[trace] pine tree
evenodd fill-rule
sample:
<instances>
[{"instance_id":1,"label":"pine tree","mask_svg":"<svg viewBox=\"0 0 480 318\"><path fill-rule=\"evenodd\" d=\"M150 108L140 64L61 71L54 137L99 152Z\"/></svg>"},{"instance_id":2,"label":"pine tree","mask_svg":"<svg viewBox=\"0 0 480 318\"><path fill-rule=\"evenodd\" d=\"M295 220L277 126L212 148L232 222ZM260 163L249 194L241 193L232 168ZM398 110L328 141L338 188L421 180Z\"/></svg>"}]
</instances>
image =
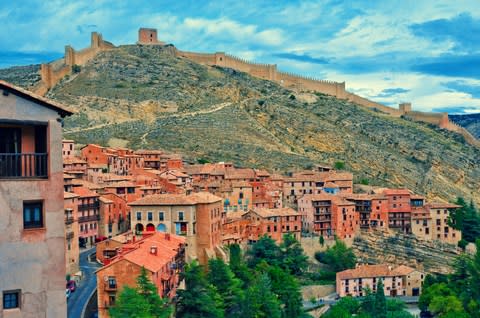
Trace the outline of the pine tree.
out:
<instances>
[{"instance_id":1,"label":"pine tree","mask_svg":"<svg viewBox=\"0 0 480 318\"><path fill-rule=\"evenodd\" d=\"M280 302L278 300L276 295L272 291L271 286L271 282L267 274L263 273L256 279L254 284L247 290L245 300L243 306L243 318L281 318Z\"/></svg>"},{"instance_id":2,"label":"pine tree","mask_svg":"<svg viewBox=\"0 0 480 318\"><path fill-rule=\"evenodd\" d=\"M230 256L230 262L229 264L230 268L236 277L241 280L243 289L248 287L253 279L252 275L249 269L244 261L242 257L242 253L239 244L233 244L229 246Z\"/></svg>"},{"instance_id":3,"label":"pine tree","mask_svg":"<svg viewBox=\"0 0 480 318\"><path fill-rule=\"evenodd\" d=\"M193 261L192 263L186 266L185 275L184 273L186 289L178 291L178 297L176 317L179 318L224 318L223 302L220 296L214 287L208 283L202 266L198 265L197 261Z\"/></svg>"},{"instance_id":4,"label":"pine tree","mask_svg":"<svg viewBox=\"0 0 480 318\"><path fill-rule=\"evenodd\" d=\"M287 318L291 318L300 317L303 311L302 308L302 298L299 285L295 278L290 274L281 268L277 266L268 268L268 273L270 277L271 281L272 290L278 297L279 301L283 304L282 313L283 313L282 317Z\"/></svg>"},{"instance_id":5,"label":"pine tree","mask_svg":"<svg viewBox=\"0 0 480 318\"><path fill-rule=\"evenodd\" d=\"M244 294L241 288L242 283L239 279L235 277L233 273L223 260L219 259L210 259L208 263L208 275L207 275L209 283L213 285L223 300L225 308L225 315L228 317L241 317L241 304L243 301Z\"/></svg>"},{"instance_id":6,"label":"pine tree","mask_svg":"<svg viewBox=\"0 0 480 318\"><path fill-rule=\"evenodd\" d=\"M291 233L284 235L282 243L281 242L280 247L282 254L282 268L286 269L290 273L294 275L299 275L307 268L308 262L307 263L308 257L304 253L304 251L301 245Z\"/></svg>"},{"instance_id":7,"label":"pine tree","mask_svg":"<svg viewBox=\"0 0 480 318\"><path fill-rule=\"evenodd\" d=\"M384 292L384 287L383 283L381 279L379 279L379 281L377 285L377 290L375 295L374 314L373 316L377 318L386 318L387 316L387 311L386 298Z\"/></svg>"}]
</instances>

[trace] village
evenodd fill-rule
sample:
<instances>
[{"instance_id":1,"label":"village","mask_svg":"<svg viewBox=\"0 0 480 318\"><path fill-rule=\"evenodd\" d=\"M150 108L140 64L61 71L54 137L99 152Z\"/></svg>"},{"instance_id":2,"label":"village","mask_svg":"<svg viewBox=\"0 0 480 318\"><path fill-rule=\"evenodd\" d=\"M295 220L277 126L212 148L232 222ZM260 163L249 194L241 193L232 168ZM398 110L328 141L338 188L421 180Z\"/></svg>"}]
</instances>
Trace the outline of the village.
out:
<instances>
[{"instance_id":1,"label":"village","mask_svg":"<svg viewBox=\"0 0 480 318\"><path fill-rule=\"evenodd\" d=\"M228 259L227 245L236 244L246 247L265 235L280 243L285 234L292 234L298 241L303 236L321 236L326 240L340 239L350 243L361 231L379 230L409 233L423 240L437 240L455 246L461 239L461 233L450 226L449 219L450 212L459 207L450 203L427 202L425 198L406 189L372 188L371 193L353 193L353 174L320 164L313 170L295 172L288 175L280 175L259 169L239 168L228 162L196 164L185 164L180 155L166 153L160 150L136 150L104 147L91 143L77 149L73 140L63 140L62 144L65 202L67 272L73 277L79 272L79 249L96 245L96 260L104 266L97 271L97 291L100 317L106 317L109 306L114 305L116 293L125 285L133 285L141 267L147 268L154 277L160 277L155 282L162 297L173 298L180 282L179 274L185 264L196 258L203 265L211 258ZM425 274L420 270L405 266L393 267L389 264L363 265L337 274L336 291L339 296L362 296L363 287L369 286L375 291L377 277L385 278L385 294L391 296L419 296Z\"/></svg>"}]
</instances>

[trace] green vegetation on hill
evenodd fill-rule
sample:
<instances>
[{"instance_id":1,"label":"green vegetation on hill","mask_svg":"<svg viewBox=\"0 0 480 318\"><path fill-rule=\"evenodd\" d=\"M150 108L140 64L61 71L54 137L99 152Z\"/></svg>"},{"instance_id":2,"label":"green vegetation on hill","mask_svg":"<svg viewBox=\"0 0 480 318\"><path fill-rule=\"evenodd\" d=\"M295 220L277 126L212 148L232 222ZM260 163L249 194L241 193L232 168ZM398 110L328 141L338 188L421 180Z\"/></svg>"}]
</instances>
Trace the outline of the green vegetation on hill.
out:
<instances>
[{"instance_id":1,"label":"green vegetation on hill","mask_svg":"<svg viewBox=\"0 0 480 318\"><path fill-rule=\"evenodd\" d=\"M65 137L73 139L80 143L97 143L108 145L113 140L123 140L131 148L157 148L182 153L188 160L233 161L236 165L259 167L284 171L306 167L319 162L335 163L354 173L358 183L367 180L369 185L407 187L432 199L454 200L459 195L480 204L480 150L465 143L462 136L434 126L391 117L323 94L295 93L269 81L261 80L233 70L199 65L187 59L172 57L167 47L131 45L101 53L75 74L64 80L48 93L48 97L53 98L77 109L78 113L65 121Z\"/></svg>"},{"instance_id":2,"label":"green vegetation on hill","mask_svg":"<svg viewBox=\"0 0 480 318\"><path fill-rule=\"evenodd\" d=\"M0 79L21 87L28 88L34 85L40 81L40 65L36 64L36 65L21 66L17 66L4 69L0 69Z\"/></svg>"}]
</instances>

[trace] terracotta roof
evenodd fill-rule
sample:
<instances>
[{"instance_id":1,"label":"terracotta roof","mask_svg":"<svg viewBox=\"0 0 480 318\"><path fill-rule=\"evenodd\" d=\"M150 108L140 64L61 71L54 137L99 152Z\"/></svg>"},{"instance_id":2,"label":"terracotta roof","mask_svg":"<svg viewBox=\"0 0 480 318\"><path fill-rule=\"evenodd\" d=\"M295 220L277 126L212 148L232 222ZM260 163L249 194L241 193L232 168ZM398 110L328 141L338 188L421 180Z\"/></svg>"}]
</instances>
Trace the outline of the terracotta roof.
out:
<instances>
[{"instance_id":1,"label":"terracotta roof","mask_svg":"<svg viewBox=\"0 0 480 318\"><path fill-rule=\"evenodd\" d=\"M131 244L132 250L127 251L125 254L121 254L114 258L110 264L97 271L98 272L123 260L126 260L136 265L144 267L151 272L155 273L160 271L163 267L174 259L180 246L185 243L185 238L170 234L157 232L154 234L146 238ZM152 255L151 251L151 247L156 247L157 253ZM167 234L170 238L167 239Z\"/></svg>"},{"instance_id":2,"label":"terracotta roof","mask_svg":"<svg viewBox=\"0 0 480 318\"><path fill-rule=\"evenodd\" d=\"M26 99L31 100L38 104L51 109L58 112L61 117L69 116L73 114L74 112L63 105L57 102L36 94L25 89L14 85L3 80L0 80L0 88L11 92L16 95Z\"/></svg>"},{"instance_id":3,"label":"terracotta roof","mask_svg":"<svg viewBox=\"0 0 480 318\"><path fill-rule=\"evenodd\" d=\"M63 161L64 164L74 164L78 163L85 164L88 162L80 158L74 157L70 157L68 158L64 158Z\"/></svg>"},{"instance_id":4,"label":"terracotta roof","mask_svg":"<svg viewBox=\"0 0 480 318\"><path fill-rule=\"evenodd\" d=\"M407 275L412 272L416 270L407 266L402 265L394 268L386 264L380 264L378 265L361 265L354 269L351 269L340 272L337 273L337 278L342 279L370 278L377 277L383 277L402 276Z\"/></svg>"},{"instance_id":5,"label":"terracotta roof","mask_svg":"<svg viewBox=\"0 0 480 318\"><path fill-rule=\"evenodd\" d=\"M427 203L427 206L430 208L437 208L437 209L441 208L446 209L455 208L459 208L462 206L454 204L446 203L434 202L436 203Z\"/></svg>"},{"instance_id":6,"label":"terracotta roof","mask_svg":"<svg viewBox=\"0 0 480 318\"><path fill-rule=\"evenodd\" d=\"M296 216L300 215L298 212L291 208L285 207L287 208L278 208L274 209L264 208L254 208L253 211L262 217L266 218L270 217L281 216Z\"/></svg>"},{"instance_id":7,"label":"terracotta roof","mask_svg":"<svg viewBox=\"0 0 480 318\"><path fill-rule=\"evenodd\" d=\"M140 187L140 186L133 183L134 182L126 181L119 181L121 182L108 183L110 184L103 186L106 188L113 188L130 187Z\"/></svg>"},{"instance_id":8,"label":"terracotta roof","mask_svg":"<svg viewBox=\"0 0 480 318\"><path fill-rule=\"evenodd\" d=\"M69 199L78 197L80 196L74 193L68 192L64 192L64 199Z\"/></svg>"},{"instance_id":9,"label":"terracotta roof","mask_svg":"<svg viewBox=\"0 0 480 318\"><path fill-rule=\"evenodd\" d=\"M100 195L95 192L91 191L91 190L84 187L74 187L73 190L74 193L79 195L81 197L97 197Z\"/></svg>"},{"instance_id":10,"label":"terracotta roof","mask_svg":"<svg viewBox=\"0 0 480 318\"><path fill-rule=\"evenodd\" d=\"M241 187L248 188L252 188L252 185L250 183L243 181L236 181L232 182L232 187L238 188Z\"/></svg>"},{"instance_id":11,"label":"terracotta roof","mask_svg":"<svg viewBox=\"0 0 480 318\"><path fill-rule=\"evenodd\" d=\"M225 176L226 179L254 179L255 177L255 172L253 169L249 168L229 168L231 169L227 169L227 172Z\"/></svg>"},{"instance_id":12,"label":"terracotta roof","mask_svg":"<svg viewBox=\"0 0 480 318\"><path fill-rule=\"evenodd\" d=\"M129 205L137 206L141 205L194 205L200 203L211 203L216 202L224 200L223 199L207 192L198 192L200 193L189 194L191 195L181 194L158 194L150 195L133 202L129 203Z\"/></svg>"},{"instance_id":13,"label":"terracotta roof","mask_svg":"<svg viewBox=\"0 0 480 318\"><path fill-rule=\"evenodd\" d=\"M410 191L407 189L386 189L382 192L386 195L410 195Z\"/></svg>"}]
</instances>

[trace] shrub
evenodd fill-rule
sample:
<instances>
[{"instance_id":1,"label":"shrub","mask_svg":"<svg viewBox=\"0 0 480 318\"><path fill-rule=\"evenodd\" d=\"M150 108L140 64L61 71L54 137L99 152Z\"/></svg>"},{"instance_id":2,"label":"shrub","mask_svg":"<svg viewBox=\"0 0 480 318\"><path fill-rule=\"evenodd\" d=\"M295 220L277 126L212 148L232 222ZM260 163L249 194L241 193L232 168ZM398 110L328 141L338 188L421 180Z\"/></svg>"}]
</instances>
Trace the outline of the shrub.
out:
<instances>
[{"instance_id":1,"label":"shrub","mask_svg":"<svg viewBox=\"0 0 480 318\"><path fill-rule=\"evenodd\" d=\"M336 161L334 165L335 169L340 170L346 169L345 168L345 162L341 161Z\"/></svg>"},{"instance_id":2,"label":"shrub","mask_svg":"<svg viewBox=\"0 0 480 318\"><path fill-rule=\"evenodd\" d=\"M75 65L72 66L72 72L75 73L80 73L81 71L81 66L75 64Z\"/></svg>"}]
</instances>

